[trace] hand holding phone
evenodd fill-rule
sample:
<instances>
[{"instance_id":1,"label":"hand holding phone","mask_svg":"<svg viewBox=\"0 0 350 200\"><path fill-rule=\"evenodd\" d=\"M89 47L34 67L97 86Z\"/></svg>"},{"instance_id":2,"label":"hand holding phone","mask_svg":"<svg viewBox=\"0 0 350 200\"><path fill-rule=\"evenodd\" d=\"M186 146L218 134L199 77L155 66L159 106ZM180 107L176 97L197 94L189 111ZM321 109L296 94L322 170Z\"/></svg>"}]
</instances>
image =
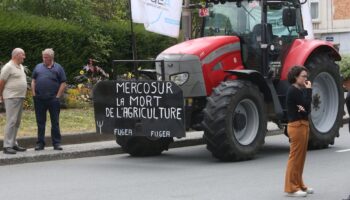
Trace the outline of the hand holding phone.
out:
<instances>
[{"instance_id":1,"label":"hand holding phone","mask_svg":"<svg viewBox=\"0 0 350 200\"><path fill-rule=\"evenodd\" d=\"M306 112L304 107L300 105L297 105L298 111L299 112Z\"/></svg>"}]
</instances>

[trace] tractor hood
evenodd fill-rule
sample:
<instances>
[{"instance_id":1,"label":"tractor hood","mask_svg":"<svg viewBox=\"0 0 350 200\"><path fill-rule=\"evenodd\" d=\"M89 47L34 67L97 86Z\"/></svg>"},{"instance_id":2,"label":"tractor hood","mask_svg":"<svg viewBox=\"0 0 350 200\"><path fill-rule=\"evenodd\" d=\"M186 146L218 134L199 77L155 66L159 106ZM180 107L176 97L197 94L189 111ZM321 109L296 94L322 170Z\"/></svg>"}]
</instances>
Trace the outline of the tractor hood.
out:
<instances>
[{"instance_id":1,"label":"tractor hood","mask_svg":"<svg viewBox=\"0 0 350 200\"><path fill-rule=\"evenodd\" d=\"M184 97L204 97L211 93L213 85L218 85L225 77L227 75L223 70L234 69L242 69L240 39L235 36L210 36L212 37L207 37L186 41L171 47L165 50L157 56L156 60L164 60L164 68L165 80L177 81L183 92ZM157 74L162 74L161 68L161 64L157 62L156 67ZM180 84L179 80L183 81Z\"/></svg>"},{"instance_id":2,"label":"tractor hood","mask_svg":"<svg viewBox=\"0 0 350 200\"><path fill-rule=\"evenodd\" d=\"M228 48L223 48L223 51L229 51L240 50L239 39L238 37L234 36L213 36L209 37L205 37L191 40L180 43L165 50L160 54L162 55L167 54L194 55L198 57L201 61L207 57L212 52L219 49L219 48L228 46ZM233 44L237 44L233 46L232 47Z\"/></svg>"}]
</instances>

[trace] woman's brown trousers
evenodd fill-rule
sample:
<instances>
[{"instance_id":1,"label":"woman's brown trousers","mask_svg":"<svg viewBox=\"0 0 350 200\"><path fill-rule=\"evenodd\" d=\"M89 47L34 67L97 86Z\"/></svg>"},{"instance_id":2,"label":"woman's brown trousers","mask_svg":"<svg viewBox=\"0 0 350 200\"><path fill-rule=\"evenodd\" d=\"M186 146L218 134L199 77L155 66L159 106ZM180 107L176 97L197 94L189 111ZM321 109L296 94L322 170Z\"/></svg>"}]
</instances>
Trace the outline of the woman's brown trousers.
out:
<instances>
[{"instance_id":1,"label":"woman's brown trousers","mask_svg":"<svg viewBox=\"0 0 350 200\"><path fill-rule=\"evenodd\" d=\"M308 188L304 185L302 177L308 144L309 132L309 122L305 120L299 120L292 122L288 123L287 129L290 140L290 150L289 157L286 174L285 179L285 192L291 193L295 192L299 190L305 190Z\"/></svg>"}]
</instances>

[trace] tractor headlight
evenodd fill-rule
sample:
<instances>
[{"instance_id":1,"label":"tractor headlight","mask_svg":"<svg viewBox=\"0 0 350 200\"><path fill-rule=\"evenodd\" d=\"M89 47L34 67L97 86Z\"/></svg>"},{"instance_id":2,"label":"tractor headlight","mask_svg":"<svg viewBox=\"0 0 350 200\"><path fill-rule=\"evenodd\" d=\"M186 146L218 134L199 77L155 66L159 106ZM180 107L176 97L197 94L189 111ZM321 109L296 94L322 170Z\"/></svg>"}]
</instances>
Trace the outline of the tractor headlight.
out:
<instances>
[{"instance_id":1,"label":"tractor headlight","mask_svg":"<svg viewBox=\"0 0 350 200\"><path fill-rule=\"evenodd\" d=\"M179 74L175 74L170 76L170 80L174 82L175 84L179 85L179 86L184 84L188 79L189 78L189 74L187 73L181 73Z\"/></svg>"}]
</instances>

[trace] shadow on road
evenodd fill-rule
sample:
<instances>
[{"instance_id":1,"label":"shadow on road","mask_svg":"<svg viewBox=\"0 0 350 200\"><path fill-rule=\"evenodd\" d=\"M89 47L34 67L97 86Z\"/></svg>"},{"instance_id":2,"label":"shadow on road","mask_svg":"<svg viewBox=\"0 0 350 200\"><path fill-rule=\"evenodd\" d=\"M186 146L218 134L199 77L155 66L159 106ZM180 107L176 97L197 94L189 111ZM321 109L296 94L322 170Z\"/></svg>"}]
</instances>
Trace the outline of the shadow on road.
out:
<instances>
[{"instance_id":1,"label":"shadow on road","mask_svg":"<svg viewBox=\"0 0 350 200\"><path fill-rule=\"evenodd\" d=\"M270 145L264 145L260 151L259 152L260 155L264 155L264 157L266 156L279 155L289 153L289 146L288 146L284 144L272 144L274 145L268 144Z\"/></svg>"},{"instance_id":2,"label":"shadow on road","mask_svg":"<svg viewBox=\"0 0 350 200\"><path fill-rule=\"evenodd\" d=\"M248 163L253 162L256 160L261 160L265 159L269 157L280 156L288 156L289 150L289 146L284 144L269 144L262 147L262 148L258 153L256 157L251 160L236 162L223 162L213 157L211 153L207 150L205 145L200 145L192 147L180 148L171 149L158 156L148 157L133 157L126 154L122 156L115 158L119 160L127 160L128 162L143 163L148 163L152 164L157 163L160 165L172 163L173 164L180 164L182 163L187 165L206 164L216 164L220 163L223 164L236 163L234 164L243 163Z\"/></svg>"}]
</instances>

